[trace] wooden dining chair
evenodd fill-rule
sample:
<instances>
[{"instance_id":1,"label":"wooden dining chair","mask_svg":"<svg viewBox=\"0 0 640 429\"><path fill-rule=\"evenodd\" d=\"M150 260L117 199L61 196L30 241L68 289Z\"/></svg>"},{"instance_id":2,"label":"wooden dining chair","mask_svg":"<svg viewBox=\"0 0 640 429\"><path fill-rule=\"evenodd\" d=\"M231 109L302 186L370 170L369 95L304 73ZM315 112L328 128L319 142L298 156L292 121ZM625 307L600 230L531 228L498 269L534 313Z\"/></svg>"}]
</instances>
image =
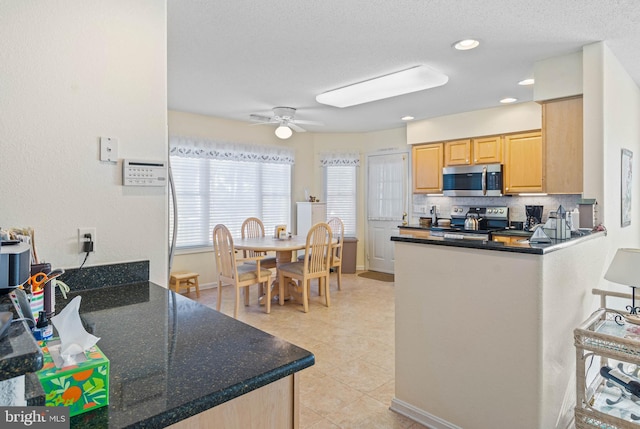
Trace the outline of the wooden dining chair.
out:
<instances>
[{"instance_id":1,"label":"wooden dining chair","mask_svg":"<svg viewBox=\"0 0 640 429\"><path fill-rule=\"evenodd\" d=\"M270 313L271 307L271 288L267 285L272 274L271 270L261 267L261 260L262 256L236 259L234 245L232 235L225 225L219 224L214 227L213 234L214 251L216 260L216 267L218 275L218 289L217 310L220 312L222 296L222 288L223 284L233 285L235 289L235 301L234 318L237 318L239 308L240 292L240 288L244 288L245 305L249 305L249 286L263 283L266 287L266 313ZM252 260L256 262L256 265L244 264L237 264L246 260Z\"/></svg>"},{"instance_id":2,"label":"wooden dining chair","mask_svg":"<svg viewBox=\"0 0 640 429\"><path fill-rule=\"evenodd\" d=\"M330 268L336 269L337 279L338 290L341 290L342 262L342 258L344 235L344 224L341 219L337 217L333 217L327 222L330 227L333 234L333 238L338 241L332 245Z\"/></svg>"},{"instance_id":3,"label":"wooden dining chair","mask_svg":"<svg viewBox=\"0 0 640 429\"><path fill-rule=\"evenodd\" d=\"M290 278L298 281L296 289L302 296L302 301L304 312L308 313L308 299L310 288L310 281L317 278L321 284L328 285L329 281L332 233L330 226L326 223L316 223L309 231L306 238L305 255L302 261L282 264L278 267L279 283L279 293L280 305L284 305L284 292L285 278ZM330 305L330 297L329 288L324 286L319 286L325 289L325 303L328 308Z\"/></svg>"},{"instance_id":4,"label":"wooden dining chair","mask_svg":"<svg viewBox=\"0 0 640 429\"><path fill-rule=\"evenodd\" d=\"M265 230L263 222L258 217L250 217L245 219L241 227L241 238L246 238L265 237ZM243 258L253 258L259 256L264 256L261 260L261 267L268 269L276 268L277 264L275 256L267 256L267 252L251 250L243 250ZM261 297L264 293L262 285L259 285L259 294ZM250 260L244 263L250 264L254 264L256 263Z\"/></svg>"}]
</instances>

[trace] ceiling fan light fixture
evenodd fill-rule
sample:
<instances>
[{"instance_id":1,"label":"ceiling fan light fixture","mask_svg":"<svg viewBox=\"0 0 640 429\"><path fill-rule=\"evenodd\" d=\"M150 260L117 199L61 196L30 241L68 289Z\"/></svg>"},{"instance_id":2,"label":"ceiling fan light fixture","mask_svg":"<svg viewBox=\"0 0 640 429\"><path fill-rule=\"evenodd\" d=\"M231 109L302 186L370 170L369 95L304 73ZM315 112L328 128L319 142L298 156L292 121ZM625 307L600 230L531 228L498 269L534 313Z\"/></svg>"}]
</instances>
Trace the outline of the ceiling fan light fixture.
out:
<instances>
[{"instance_id":1,"label":"ceiling fan light fixture","mask_svg":"<svg viewBox=\"0 0 640 429\"><path fill-rule=\"evenodd\" d=\"M448 76L424 65L420 65L401 71L322 93L316 96L316 102L342 108L407 94L444 85L448 82Z\"/></svg>"},{"instance_id":2,"label":"ceiling fan light fixture","mask_svg":"<svg viewBox=\"0 0 640 429\"><path fill-rule=\"evenodd\" d=\"M287 139L291 137L293 133L291 129L287 126L281 124L276 128L275 133L276 136L281 139Z\"/></svg>"}]
</instances>

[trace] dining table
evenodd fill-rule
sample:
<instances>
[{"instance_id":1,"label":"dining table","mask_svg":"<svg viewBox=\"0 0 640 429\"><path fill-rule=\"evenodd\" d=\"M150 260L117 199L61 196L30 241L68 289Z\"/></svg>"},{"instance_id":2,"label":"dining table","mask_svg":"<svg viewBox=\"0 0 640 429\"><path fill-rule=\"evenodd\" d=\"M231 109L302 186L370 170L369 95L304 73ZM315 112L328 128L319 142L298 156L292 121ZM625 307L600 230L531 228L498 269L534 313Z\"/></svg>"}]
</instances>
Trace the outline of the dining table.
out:
<instances>
[{"instance_id":1,"label":"dining table","mask_svg":"<svg viewBox=\"0 0 640 429\"><path fill-rule=\"evenodd\" d=\"M294 259L294 252L305 249L307 237L294 235L289 237L280 239L271 236L240 238L234 238L234 247L239 250L250 250L262 252L275 252L276 256L276 271L282 264L291 263ZM278 272L271 286L276 293L272 295L272 303L278 300ZM285 300L289 300L292 297L291 288L285 287ZM337 243L337 239L332 237L332 244ZM263 298L260 296L260 303L263 304Z\"/></svg>"},{"instance_id":2,"label":"dining table","mask_svg":"<svg viewBox=\"0 0 640 429\"><path fill-rule=\"evenodd\" d=\"M276 271L283 264L292 262L294 258L294 252L305 249L306 245L306 236L292 236L285 238L277 238L269 236L261 237L250 237L234 239L234 247L239 250L249 250L261 252L275 252L276 256ZM279 286L278 273L276 272L276 276L270 287L272 288L272 302L279 302ZM287 286L285 289L285 300L290 300L292 295L290 290ZM264 298L262 295L259 299L260 304L264 305Z\"/></svg>"}]
</instances>

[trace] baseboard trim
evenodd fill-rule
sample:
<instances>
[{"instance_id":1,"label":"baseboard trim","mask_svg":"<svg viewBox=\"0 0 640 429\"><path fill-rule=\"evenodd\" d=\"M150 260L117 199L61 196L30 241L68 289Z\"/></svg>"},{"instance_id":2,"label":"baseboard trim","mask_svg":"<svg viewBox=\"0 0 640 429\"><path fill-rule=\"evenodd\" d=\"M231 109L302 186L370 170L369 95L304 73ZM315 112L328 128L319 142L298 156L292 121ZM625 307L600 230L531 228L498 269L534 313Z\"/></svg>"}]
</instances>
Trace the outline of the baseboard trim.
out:
<instances>
[{"instance_id":1,"label":"baseboard trim","mask_svg":"<svg viewBox=\"0 0 640 429\"><path fill-rule=\"evenodd\" d=\"M391 404L390 409L395 412L404 416L431 429L463 429L458 426L448 422L438 417L394 397Z\"/></svg>"}]
</instances>

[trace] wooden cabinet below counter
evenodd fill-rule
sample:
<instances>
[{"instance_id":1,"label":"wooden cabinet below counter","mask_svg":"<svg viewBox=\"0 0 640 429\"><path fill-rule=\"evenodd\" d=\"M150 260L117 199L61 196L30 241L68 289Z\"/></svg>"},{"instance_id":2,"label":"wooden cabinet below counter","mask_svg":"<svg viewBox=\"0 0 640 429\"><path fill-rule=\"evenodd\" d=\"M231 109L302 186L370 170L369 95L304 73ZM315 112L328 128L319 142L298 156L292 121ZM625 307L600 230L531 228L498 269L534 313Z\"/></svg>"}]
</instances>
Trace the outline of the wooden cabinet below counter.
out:
<instances>
[{"instance_id":1,"label":"wooden cabinet below counter","mask_svg":"<svg viewBox=\"0 0 640 429\"><path fill-rule=\"evenodd\" d=\"M430 231L429 229L407 228L399 227L399 234L402 235L409 235L413 236L417 238L429 238L430 236Z\"/></svg>"},{"instance_id":2,"label":"wooden cabinet below counter","mask_svg":"<svg viewBox=\"0 0 640 429\"><path fill-rule=\"evenodd\" d=\"M442 187L443 149L443 143L416 145L412 147L412 165L413 187L413 193L442 193Z\"/></svg>"}]
</instances>

